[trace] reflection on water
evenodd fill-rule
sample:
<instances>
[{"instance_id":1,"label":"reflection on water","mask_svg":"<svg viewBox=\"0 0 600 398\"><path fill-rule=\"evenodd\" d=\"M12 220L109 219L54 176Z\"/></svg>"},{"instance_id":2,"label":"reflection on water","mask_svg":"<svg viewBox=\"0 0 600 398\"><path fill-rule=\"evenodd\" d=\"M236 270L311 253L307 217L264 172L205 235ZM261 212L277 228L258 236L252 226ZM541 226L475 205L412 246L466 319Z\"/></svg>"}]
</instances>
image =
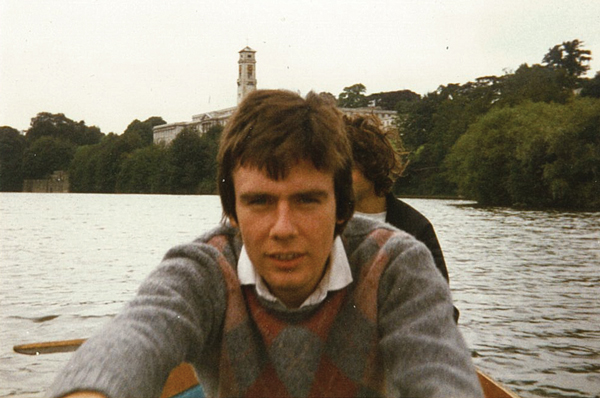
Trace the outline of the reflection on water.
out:
<instances>
[{"instance_id":1,"label":"reflection on water","mask_svg":"<svg viewBox=\"0 0 600 398\"><path fill-rule=\"evenodd\" d=\"M600 279L600 213L521 211L499 208L477 208L464 201L411 199L407 201L426 215L434 224L447 261L456 306L461 310L460 327L473 352L476 365L526 397L590 397L600 392L600 309L598 302ZM142 279L156 266L167 249L175 244L189 241L218 222L221 216L218 197L210 196L96 195L54 194L4 194L0 195L0 320L0 396L17 395L42 396L58 368L62 367L70 354L56 354L33 357L14 354L11 347L15 344L86 337L112 316L131 298Z\"/></svg>"}]
</instances>

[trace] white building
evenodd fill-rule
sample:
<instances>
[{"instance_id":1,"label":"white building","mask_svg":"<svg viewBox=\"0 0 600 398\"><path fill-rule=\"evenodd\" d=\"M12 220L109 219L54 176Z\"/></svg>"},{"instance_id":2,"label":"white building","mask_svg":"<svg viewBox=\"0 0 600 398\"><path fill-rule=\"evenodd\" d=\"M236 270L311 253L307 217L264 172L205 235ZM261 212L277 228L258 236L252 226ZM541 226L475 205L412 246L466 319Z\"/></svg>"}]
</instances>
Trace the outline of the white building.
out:
<instances>
[{"instance_id":1,"label":"white building","mask_svg":"<svg viewBox=\"0 0 600 398\"><path fill-rule=\"evenodd\" d=\"M184 122L170 123L157 126L153 128L153 143L161 143L169 144L185 127L194 129L200 134L206 133L211 127L217 125L225 125L226 122L236 109L236 107L229 108L193 115L191 122ZM237 81L238 89L237 99L238 103L257 87L256 72L256 64L255 53L257 52L249 47L246 47L239 52L240 56L238 61L239 67L239 73Z\"/></svg>"},{"instance_id":2,"label":"white building","mask_svg":"<svg viewBox=\"0 0 600 398\"><path fill-rule=\"evenodd\" d=\"M224 126L237 107L232 107L225 109L194 115L191 122L182 122L165 124L154 127L153 132L153 141L155 144L162 143L168 144L185 128L193 128L200 134L206 133L211 127L218 125ZM239 51L240 56L238 61L239 67L239 72L237 82L237 100L238 104L251 92L257 89L255 50L246 47ZM363 108L339 108L345 115L376 115L380 120L383 127L393 127L394 118L398 114L394 111L382 110L375 107L367 107Z\"/></svg>"},{"instance_id":3,"label":"white building","mask_svg":"<svg viewBox=\"0 0 600 398\"><path fill-rule=\"evenodd\" d=\"M238 61L239 67L239 73L237 82L238 88L237 101L238 105L246 96L257 88L256 71L256 64L255 53L257 52L248 47L246 47L240 51L239 50L240 57Z\"/></svg>"},{"instance_id":4,"label":"white building","mask_svg":"<svg viewBox=\"0 0 600 398\"><path fill-rule=\"evenodd\" d=\"M363 107L361 108L339 108L344 114L350 116L363 115L373 115L379 118L381 125L385 128L389 128L393 127L395 118L397 115L397 111L387 110L383 110L377 107Z\"/></svg>"}]
</instances>

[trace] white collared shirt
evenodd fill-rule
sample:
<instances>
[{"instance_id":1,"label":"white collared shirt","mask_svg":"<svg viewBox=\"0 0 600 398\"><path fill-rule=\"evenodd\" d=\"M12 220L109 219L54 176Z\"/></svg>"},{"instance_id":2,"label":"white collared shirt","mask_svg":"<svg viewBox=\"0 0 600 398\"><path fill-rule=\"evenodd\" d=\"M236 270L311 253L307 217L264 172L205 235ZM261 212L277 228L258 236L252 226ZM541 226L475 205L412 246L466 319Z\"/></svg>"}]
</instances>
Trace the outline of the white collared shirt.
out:
<instances>
[{"instance_id":1,"label":"white collared shirt","mask_svg":"<svg viewBox=\"0 0 600 398\"><path fill-rule=\"evenodd\" d=\"M347 256L340 237L338 235L333 242L330 258L331 260L323 277L318 285L311 295L304 301L300 307L317 304L321 302L326 298L328 291L334 291L342 289L350 284L353 280ZM257 273L248 255L244 244L238 262L237 272L241 285L255 285L257 294L268 301L278 302L285 306L285 304L271 293L261 276Z\"/></svg>"}]
</instances>

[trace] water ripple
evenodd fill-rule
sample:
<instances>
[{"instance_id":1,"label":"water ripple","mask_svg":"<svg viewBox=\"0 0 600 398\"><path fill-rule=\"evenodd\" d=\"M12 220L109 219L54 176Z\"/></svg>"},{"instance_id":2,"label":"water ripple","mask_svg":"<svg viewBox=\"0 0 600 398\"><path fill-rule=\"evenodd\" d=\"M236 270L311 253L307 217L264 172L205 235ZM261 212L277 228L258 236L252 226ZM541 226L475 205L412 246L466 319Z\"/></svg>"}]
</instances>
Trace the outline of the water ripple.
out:
<instances>
[{"instance_id":1,"label":"water ripple","mask_svg":"<svg viewBox=\"0 0 600 398\"><path fill-rule=\"evenodd\" d=\"M600 389L600 308L598 304L600 277L600 212L523 211L505 208L482 208L465 201L412 199L407 201L427 216L434 225L447 262L455 304L461 311L459 326L470 348L476 365L525 397L595 397ZM139 284L173 245L191 240L219 222L222 213L217 196L92 195L62 194L58 195L0 193L0 274L6 283L0 284L0 396L43 396L58 369L69 359L69 353L34 357L13 354L12 346L17 344L86 337L115 315L135 293Z\"/></svg>"}]
</instances>

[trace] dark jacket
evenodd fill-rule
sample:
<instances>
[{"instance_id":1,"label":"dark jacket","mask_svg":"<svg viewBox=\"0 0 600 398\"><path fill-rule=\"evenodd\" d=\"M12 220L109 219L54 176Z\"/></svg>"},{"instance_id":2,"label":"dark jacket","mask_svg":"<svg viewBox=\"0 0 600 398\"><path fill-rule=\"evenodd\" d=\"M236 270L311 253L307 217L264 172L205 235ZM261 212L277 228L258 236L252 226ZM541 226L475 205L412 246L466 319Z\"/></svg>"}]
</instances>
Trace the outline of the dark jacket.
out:
<instances>
[{"instance_id":1,"label":"dark jacket","mask_svg":"<svg viewBox=\"0 0 600 398\"><path fill-rule=\"evenodd\" d=\"M424 243L431 252L436 266L448 283L449 277L442 251L433 227L429 220L418 211L409 205L395 197L391 192L386 195L387 213L386 222L412 235L418 240ZM458 309L454 306L454 319L458 322L459 314Z\"/></svg>"},{"instance_id":2,"label":"dark jacket","mask_svg":"<svg viewBox=\"0 0 600 398\"><path fill-rule=\"evenodd\" d=\"M441 248L433 227L427 218L411 206L396 198L392 193L386 195L387 214L386 222L402 230L407 232L426 245L432 253L436 266L448 282L449 277Z\"/></svg>"}]
</instances>

